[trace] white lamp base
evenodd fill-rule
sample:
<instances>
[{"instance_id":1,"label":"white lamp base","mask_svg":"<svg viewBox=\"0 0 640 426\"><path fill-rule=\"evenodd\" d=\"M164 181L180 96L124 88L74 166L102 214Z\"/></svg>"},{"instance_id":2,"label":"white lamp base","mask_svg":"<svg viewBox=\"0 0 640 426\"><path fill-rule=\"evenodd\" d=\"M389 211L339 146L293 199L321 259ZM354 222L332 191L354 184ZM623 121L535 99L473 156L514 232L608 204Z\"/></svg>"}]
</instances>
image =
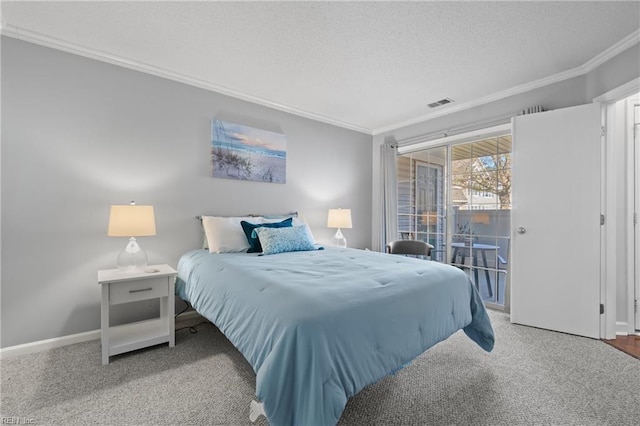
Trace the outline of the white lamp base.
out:
<instances>
[{"instance_id":1,"label":"white lamp base","mask_svg":"<svg viewBox=\"0 0 640 426\"><path fill-rule=\"evenodd\" d=\"M336 233L332 239L332 243L334 246L347 248L347 240L342 233L340 229L341 228L338 228Z\"/></svg>"},{"instance_id":2,"label":"white lamp base","mask_svg":"<svg viewBox=\"0 0 640 426\"><path fill-rule=\"evenodd\" d=\"M144 270L147 265L147 256L143 249L138 244L135 238L131 237L127 244L119 254L117 258L117 266L120 272L130 272Z\"/></svg>"}]
</instances>

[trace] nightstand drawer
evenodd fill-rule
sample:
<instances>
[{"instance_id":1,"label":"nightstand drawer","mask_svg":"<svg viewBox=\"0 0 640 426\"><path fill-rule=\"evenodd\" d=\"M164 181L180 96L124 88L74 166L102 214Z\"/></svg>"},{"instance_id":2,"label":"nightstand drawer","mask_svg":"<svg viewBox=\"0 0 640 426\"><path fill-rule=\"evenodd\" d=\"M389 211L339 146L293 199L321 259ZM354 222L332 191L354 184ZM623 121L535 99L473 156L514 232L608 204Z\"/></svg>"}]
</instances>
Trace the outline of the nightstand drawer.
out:
<instances>
[{"instance_id":1,"label":"nightstand drawer","mask_svg":"<svg viewBox=\"0 0 640 426\"><path fill-rule=\"evenodd\" d=\"M168 296L168 277L158 277L149 279L139 280L120 283L112 283L109 287L110 294L109 299L110 304L117 304Z\"/></svg>"}]
</instances>

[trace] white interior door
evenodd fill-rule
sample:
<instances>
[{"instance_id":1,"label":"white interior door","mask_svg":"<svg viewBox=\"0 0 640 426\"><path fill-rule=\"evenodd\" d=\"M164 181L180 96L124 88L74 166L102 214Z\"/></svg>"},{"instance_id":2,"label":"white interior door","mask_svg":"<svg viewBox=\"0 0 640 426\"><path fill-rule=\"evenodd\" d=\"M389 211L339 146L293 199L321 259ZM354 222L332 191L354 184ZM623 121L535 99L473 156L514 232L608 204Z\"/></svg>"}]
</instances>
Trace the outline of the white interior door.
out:
<instances>
[{"instance_id":1,"label":"white interior door","mask_svg":"<svg viewBox=\"0 0 640 426\"><path fill-rule=\"evenodd\" d=\"M600 263L601 131L601 104L589 104L517 117L512 120L513 142L512 185L513 190L512 239L511 322L595 338L600 338Z\"/></svg>"}]
</instances>

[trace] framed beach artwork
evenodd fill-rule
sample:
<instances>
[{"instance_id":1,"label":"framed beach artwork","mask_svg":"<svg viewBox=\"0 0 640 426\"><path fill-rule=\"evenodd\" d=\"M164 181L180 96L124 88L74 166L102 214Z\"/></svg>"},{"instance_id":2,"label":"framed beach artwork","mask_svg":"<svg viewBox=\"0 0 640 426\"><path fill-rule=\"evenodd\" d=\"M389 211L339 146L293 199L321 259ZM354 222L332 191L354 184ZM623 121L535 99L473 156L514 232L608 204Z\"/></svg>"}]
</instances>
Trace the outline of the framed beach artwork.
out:
<instances>
[{"instance_id":1,"label":"framed beach artwork","mask_svg":"<svg viewBox=\"0 0 640 426\"><path fill-rule=\"evenodd\" d=\"M277 183L286 183L286 152L287 142L284 134L232 123L220 120L212 120L211 145L211 154L212 176L218 178Z\"/></svg>"}]
</instances>

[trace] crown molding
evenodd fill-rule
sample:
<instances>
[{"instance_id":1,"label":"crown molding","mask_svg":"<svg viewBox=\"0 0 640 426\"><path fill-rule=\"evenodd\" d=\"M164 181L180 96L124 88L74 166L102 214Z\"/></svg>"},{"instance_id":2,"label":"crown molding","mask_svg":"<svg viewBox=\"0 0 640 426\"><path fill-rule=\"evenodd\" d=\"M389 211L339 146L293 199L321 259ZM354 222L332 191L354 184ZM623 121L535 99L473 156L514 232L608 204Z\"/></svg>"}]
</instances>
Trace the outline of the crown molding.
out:
<instances>
[{"instance_id":1,"label":"crown molding","mask_svg":"<svg viewBox=\"0 0 640 426\"><path fill-rule=\"evenodd\" d=\"M371 129L318 114L302 109L282 104L278 102L249 94L184 74L175 72L153 65L130 59L99 50L80 45L33 31L2 22L1 35L32 43L88 58L104 62L200 88L277 110L331 125L371 135Z\"/></svg>"},{"instance_id":2,"label":"crown molding","mask_svg":"<svg viewBox=\"0 0 640 426\"><path fill-rule=\"evenodd\" d=\"M626 37L588 61L580 67L584 73L588 73L609 60L638 43L640 43L640 29L630 34Z\"/></svg>"},{"instance_id":3,"label":"crown molding","mask_svg":"<svg viewBox=\"0 0 640 426\"><path fill-rule=\"evenodd\" d=\"M484 97L446 107L441 110L423 115L392 125L376 129L372 132L374 136L433 119L469 109L533 90L545 86L581 75L575 67L574 69L566 71L528 83L510 88Z\"/></svg>"},{"instance_id":4,"label":"crown molding","mask_svg":"<svg viewBox=\"0 0 640 426\"><path fill-rule=\"evenodd\" d=\"M441 110L423 115L401 122L391 125L375 129L371 132L374 136L433 119L493 102L505 98L523 93L572 78L586 74L614 57L624 51L640 42L640 30L636 30L628 36L580 66L537 80L507 89L482 98L446 107Z\"/></svg>"},{"instance_id":5,"label":"crown molding","mask_svg":"<svg viewBox=\"0 0 640 426\"><path fill-rule=\"evenodd\" d=\"M154 65L148 64L77 44L12 25L2 20L0 34L5 36L59 50L175 81L295 115L316 121L374 136L382 134L430 120L483 105L582 75L588 73L625 50L640 42L640 30L635 31L581 66L534 81L517 86L474 100L449 106L437 111L422 115L390 125L372 129L355 124L331 118L302 109L282 104L278 102L249 94L187 75L171 71Z\"/></svg>"}]
</instances>

